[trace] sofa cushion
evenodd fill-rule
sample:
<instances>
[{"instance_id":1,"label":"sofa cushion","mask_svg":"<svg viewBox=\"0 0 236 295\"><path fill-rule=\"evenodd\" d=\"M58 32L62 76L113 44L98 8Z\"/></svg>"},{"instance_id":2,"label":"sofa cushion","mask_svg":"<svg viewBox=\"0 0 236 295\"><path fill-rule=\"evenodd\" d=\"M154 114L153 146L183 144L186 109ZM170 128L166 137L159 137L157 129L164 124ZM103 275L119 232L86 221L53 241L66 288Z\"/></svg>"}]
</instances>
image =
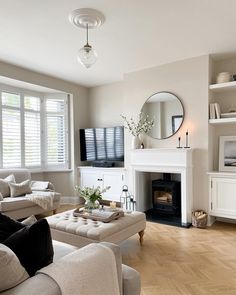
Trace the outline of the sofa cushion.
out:
<instances>
[{"instance_id":1,"label":"sofa cushion","mask_svg":"<svg viewBox=\"0 0 236 295\"><path fill-rule=\"evenodd\" d=\"M4 200L3 199L3 197L0 191L0 201Z\"/></svg>"},{"instance_id":2,"label":"sofa cushion","mask_svg":"<svg viewBox=\"0 0 236 295\"><path fill-rule=\"evenodd\" d=\"M35 223L36 221L37 223L37 220L35 216L33 215L30 216L22 221L20 222L24 225L31 225Z\"/></svg>"},{"instance_id":3,"label":"sofa cushion","mask_svg":"<svg viewBox=\"0 0 236 295\"><path fill-rule=\"evenodd\" d=\"M10 196L12 197L16 197L21 196L32 193L32 191L30 187L30 180L26 180L20 183L10 183L9 181L10 192Z\"/></svg>"},{"instance_id":4,"label":"sofa cushion","mask_svg":"<svg viewBox=\"0 0 236 295\"><path fill-rule=\"evenodd\" d=\"M14 233L21 229L25 227L21 222L16 221L5 215L0 213L0 243L1 243Z\"/></svg>"},{"instance_id":5,"label":"sofa cushion","mask_svg":"<svg viewBox=\"0 0 236 295\"><path fill-rule=\"evenodd\" d=\"M0 244L0 292L14 287L22 282L28 278L29 278L29 276L23 266L21 265L19 260L12 250L6 246L2 244Z\"/></svg>"},{"instance_id":6,"label":"sofa cushion","mask_svg":"<svg viewBox=\"0 0 236 295\"><path fill-rule=\"evenodd\" d=\"M0 179L0 191L3 198L8 197L10 196L10 192L9 183L15 183L15 178L13 174L9 175L5 178L4 179Z\"/></svg>"},{"instance_id":7,"label":"sofa cushion","mask_svg":"<svg viewBox=\"0 0 236 295\"><path fill-rule=\"evenodd\" d=\"M41 268L46 266L53 262L53 249L51 235L49 226L46 219L41 219L32 225L24 227L7 238L3 243L11 249L12 249L19 259L21 263L25 268L29 275L32 276Z\"/></svg>"}]
</instances>

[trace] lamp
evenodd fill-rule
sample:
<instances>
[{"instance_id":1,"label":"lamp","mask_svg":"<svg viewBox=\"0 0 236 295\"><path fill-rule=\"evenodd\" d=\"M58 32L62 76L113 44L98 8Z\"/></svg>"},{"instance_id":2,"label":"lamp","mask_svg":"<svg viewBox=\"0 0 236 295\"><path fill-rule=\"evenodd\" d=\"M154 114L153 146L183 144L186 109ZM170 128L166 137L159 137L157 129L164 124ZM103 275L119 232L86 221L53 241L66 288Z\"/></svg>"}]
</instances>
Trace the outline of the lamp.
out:
<instances>
[{"instance_id":1,"label":"lamp","mask_svg":"<svg viewBox=\"0 0 236 295\"><path fill-rule=\"evenodd\" d=\"M88 68L92 66L97 60L97 54L96 52L88 42L88 23L86 26L86 31L87 41L85 45L78 51L78 57L77 55L78 60L84 67Z\"/></svg>"},{"instance_id":2,"label":"lamp","mask_svg":"<svg viewBox=\"0 0 236 295\"><path fill-rule=\"evenodd\" d=\"M97 54L95 50L93 48L88 42L88 31L89 29L93 29L102 25L105 20L105 19L104 15L100 12L94 9L88 8L80 8L82 9L77 9L73 11L72 12L69 16L69 20L70 22L78 27L87 29L86 30L86 43L78 52L77 60L86 68L88 68L92 66L97 60Z\"/></svg>"}]
</instances>

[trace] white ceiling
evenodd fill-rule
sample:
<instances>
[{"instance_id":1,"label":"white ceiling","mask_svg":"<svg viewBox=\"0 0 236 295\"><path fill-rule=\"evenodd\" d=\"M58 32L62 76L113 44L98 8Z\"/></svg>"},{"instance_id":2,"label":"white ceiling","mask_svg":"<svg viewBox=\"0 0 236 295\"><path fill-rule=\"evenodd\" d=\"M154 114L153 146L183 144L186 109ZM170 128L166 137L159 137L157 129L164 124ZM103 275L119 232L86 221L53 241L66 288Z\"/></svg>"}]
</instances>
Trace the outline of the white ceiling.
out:
<instances>
[{"instance_id":1,"label":"white ceiling","mask_svg":"<svg viewBox=\"0 0 236 295\"><path fill-rule=\"evenodd\" d=\"M0 59L7 62L87 86L94 86L122 80L124 73L130 72L191 57L207 54L215 54L221 58L236 53L236 0L145 0L50 0L0 0ZM105 23L99 28L90 32L90 42L98 52L99 58L97 63L89 69L84 69L76 60L77 50L85 44L85 34L84 30L71 25L68 20L68 16L71 11L83 7L90 7L100 10L106 17Z\"/></svg>"}]
</instances>

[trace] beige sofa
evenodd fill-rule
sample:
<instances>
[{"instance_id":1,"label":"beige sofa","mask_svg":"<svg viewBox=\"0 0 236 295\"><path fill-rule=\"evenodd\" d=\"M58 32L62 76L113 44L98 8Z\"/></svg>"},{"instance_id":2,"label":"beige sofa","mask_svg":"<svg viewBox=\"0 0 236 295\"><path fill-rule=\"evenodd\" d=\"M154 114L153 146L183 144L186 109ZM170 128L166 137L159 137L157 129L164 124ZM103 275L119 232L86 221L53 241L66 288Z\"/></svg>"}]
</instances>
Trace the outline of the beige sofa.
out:
<instances>
[{"instance_id":1,"label":"beige sofa","mask_svg":"<svg viewBox=\"0 0 236 295\"><path fill-rule=\"evenodd\" d=\"M5 295L24 295L28 294L33 295L62 295L61 291L56 281L44 274L38 273L17 286L7 291L0 292L0 294ZM116 262L117 275L119 283L120 295L140 295L141 288L140 277L138 272L132 268L122 264L121 252L119 246L109 243L101 243L111 249L114 255ZM60 258L77 250L76 256L82 254L84 248L78 250L73 246L59 242L54 242L54 262L52 266L56 268L56 263ZM96 286L94 286L94 294L96 294ZM100 282L104 284L106 282ZM93 267L93 265L90 266Z\"/></svg>"},{"instance_id":2,"label":"beige sofa","mask_svg":"<svg viewBox=\"0 0 236 295\"><path fill-rule=\"evenodd\" d=\"M0 203L0 212L5 214L12 218L17 219L19 219L27 217L31 215L35 215L40 214L45 212L45 210L41 207L37 205L23 196L19 196L21 197L14 197L16 198L8 197L4 198ZM13 174L15 177L16 183L20 183L25 180L30 179L31 179L31 174L29 170L27 169L0 169L0 178L5 179L8 175ZM53 207L50 209L55 211L59 206L60 204L60 194L56 193L54 197L53 203ZM0 193L1 191L1 186L0 188Z\"/></svg>"}]
</instances>

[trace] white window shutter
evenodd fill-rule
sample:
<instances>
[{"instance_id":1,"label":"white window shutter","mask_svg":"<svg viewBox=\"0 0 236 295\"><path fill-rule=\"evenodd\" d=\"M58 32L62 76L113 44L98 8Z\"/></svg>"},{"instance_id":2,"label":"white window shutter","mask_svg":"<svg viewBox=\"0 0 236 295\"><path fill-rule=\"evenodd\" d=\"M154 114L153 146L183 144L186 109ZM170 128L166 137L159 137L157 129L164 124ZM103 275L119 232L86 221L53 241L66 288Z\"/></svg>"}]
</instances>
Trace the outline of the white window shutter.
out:
<instances>
[{"instance_id":1,"label":"white window shutter","mask_svg":"<svg viewBox=\"0 0 236 295\"><path fill-rule=\"evenodd\" d=\"M16 94L6 93L8 92L2 92L2 156L3 168L21 167L21 124L20 103L20 95Z\"/></svg>"},{"instance_id":2,"label":"white window shutter","mask_svg":"<svg viewBox=\"0 0 236 295\"><path fill-rule=\"evenodd\" d=\"M47 157L47 168L68 168L67 135L67 95L58 94L54 94L46 99L46 127Z\"/></svg>"},{"instance_id":3,"label":"white window shutter","mask_svg":"<svg viewBox=\"0 0 236 295\"><path fill-rule=\"evenodd\" d=\"M24 96L24 133L25 139L24 144L25 142L25 166L33 168L41 167L41 137L40 106L40 98L36 97Z\"/></svg>"}]
</instances>

